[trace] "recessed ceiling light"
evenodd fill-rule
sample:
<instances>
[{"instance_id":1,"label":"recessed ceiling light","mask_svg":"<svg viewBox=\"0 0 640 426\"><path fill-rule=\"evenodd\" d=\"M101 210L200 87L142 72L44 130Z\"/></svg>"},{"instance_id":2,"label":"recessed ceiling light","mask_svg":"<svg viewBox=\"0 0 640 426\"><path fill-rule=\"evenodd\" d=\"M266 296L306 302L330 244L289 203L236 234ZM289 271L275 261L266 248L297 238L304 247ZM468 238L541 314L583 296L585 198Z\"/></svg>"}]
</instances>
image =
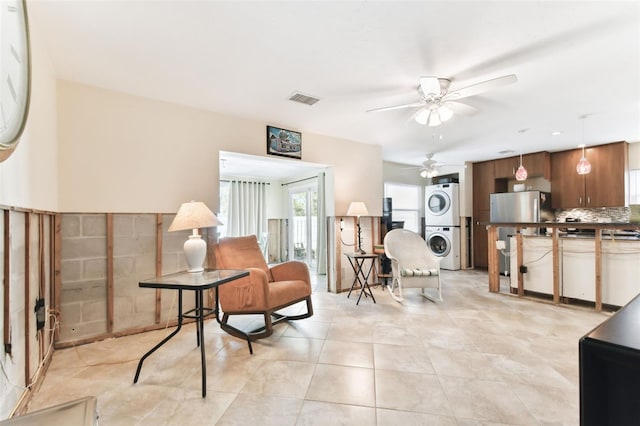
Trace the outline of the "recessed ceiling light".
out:
<instances>
[{"instance_id":1,"label":"recessed ceiling light","mask_svg":"<svg viewBox=\"0 0 640 426\"><path fill-rule=\"evenodd\" d=\"M550 134L553 136L557 136L563 133L562 131L554 131Z\"/></svg>"}]
</instances>

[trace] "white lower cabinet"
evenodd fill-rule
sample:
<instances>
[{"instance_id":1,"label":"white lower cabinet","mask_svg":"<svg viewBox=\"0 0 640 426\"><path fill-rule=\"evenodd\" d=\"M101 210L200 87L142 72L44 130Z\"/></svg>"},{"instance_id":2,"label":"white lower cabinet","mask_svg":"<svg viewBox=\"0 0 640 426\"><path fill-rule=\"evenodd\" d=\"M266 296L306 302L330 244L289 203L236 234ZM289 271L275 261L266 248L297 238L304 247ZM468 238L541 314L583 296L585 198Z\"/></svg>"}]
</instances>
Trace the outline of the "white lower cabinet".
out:
<instances>
[{"instance_id":1,"label":"white lower cabinet","mask_svg":"<svg viewBox=\"0 0 640 426\"><path fill-rule=\"evenodd\" d=\"M595 301L595 248L593 239L578 239L564 238L560 240L561 266L561 296L589 301Z\"/></svg>"},{"instance_id":2,"label":"white lower cabinet","mask_svg":"<svg viewBox=\"0 0 640 426\"><path fill-rule=\"evenodd\" d=\"M527 266L527 271L523 276L523 288L528 291L546 294L553 294L553 267L552 240L548 237L525 237L523 239L523 265ZM517 280L518 271L516 245L515 236L510 240L511 256L511 287L517 288L518 284Z\"/></svg>"},{"instance_id":3,"label":"white lower cabinet","mask_svg":"<svg viewBox=\"0 0 640 426\"><path fill-rule=\"evenodd\" d=\"M602 303L611 305L623 306L640 293L640 241L630 240L603 239L602 244ZM595 302L595 240L591 238L578 238L566 237L559 240L560 297ZM523 236L523 264L528 268L523 277L524 290L553 295L553 267L552 242L551 237ZM511 287L516 290L518 271L515 236L511 238L510 245L510 259Z\"/></svg>"},{"instance_id":4,"label":"white lower cabinet","mask_svg":"<svg viewBox=\"0 0 640 426\"><path fill-rule=\"evenodd\" d=\"M602 299L603 303L612 305L623 306L640 293L640 241L616 240L604 240L602 246Z\"/></svg>"}]
</instances>

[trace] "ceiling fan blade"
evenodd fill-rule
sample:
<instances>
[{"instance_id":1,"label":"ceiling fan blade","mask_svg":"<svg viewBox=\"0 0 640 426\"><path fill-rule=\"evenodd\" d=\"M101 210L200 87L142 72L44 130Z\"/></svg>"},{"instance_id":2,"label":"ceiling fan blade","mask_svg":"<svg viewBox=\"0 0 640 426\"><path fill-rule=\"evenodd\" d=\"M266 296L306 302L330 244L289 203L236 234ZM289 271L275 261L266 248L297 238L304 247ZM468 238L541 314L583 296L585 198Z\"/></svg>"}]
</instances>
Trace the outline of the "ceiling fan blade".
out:
<instances>
[{"instance_id":1,"label":"ceiling fan blade","mask_svg":"<svg viewBox=\"0 0 640 426\"><path fill-rule=\"evenodd\" d=\"M480 111L474 107L470 105L464 103L453 101L448 101L443 104L449 108L456 114L469 116L477 114Z\"/></svg>"},{"instance_id":2,"label":"ceiling fan blade","mask_svg":"<svg viewBox=\"0 0 640 426\"><path fill-rule=\"evenodd\" d=\"M455 100L477 95L496 88L517 82L517 77L515 74L511 74L471 85L457 90L451 91L442 99L445 100Z\"/></svg>"},{"instance_id":3,"label":"ceiling fan blade","mask_svg":"<svg viewBox=\"0 0 640 426\"><path fill-rule=\"evenodd\" d=\"M419 102L414 102L414 103L398 105L385 107L371 109L366 111L367 112L379 112L392 110L406 108L419 107L424 105L425 103L421 101Z\"/></svg>"}]
</instances>

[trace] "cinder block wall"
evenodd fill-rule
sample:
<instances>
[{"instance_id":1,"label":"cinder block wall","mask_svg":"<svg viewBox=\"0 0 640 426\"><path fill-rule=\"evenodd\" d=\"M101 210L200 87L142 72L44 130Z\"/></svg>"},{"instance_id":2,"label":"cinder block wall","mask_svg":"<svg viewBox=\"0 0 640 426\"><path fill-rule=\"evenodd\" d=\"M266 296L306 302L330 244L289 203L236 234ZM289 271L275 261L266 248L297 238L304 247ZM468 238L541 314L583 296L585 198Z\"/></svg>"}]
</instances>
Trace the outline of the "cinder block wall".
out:
<instances>
[{"instance_id":1,"label":"cinder block wall","mask_svg":"<svg viewBox=\"0 0 640 426\"><path fill-rule=\"evenodd\" d=\"M61 214L61 231L62 237L61 254L60 333L59 341L65 341L74 340L89 336L107 333L107 286L106 267L107 255L106 214Z\"/></svg>"},{"instance_id":2,"label":"cinder block wall","mask_svg":"<svg viewBox=\"0 0 640 426\"><path fill-rule=\"evenodd\" d=\"M61 214L61 248L60 337L58 342L85 340L106 335L140 331L176 319L177 311L177 292L169 290L161 291L159 308L156 303L156 290L139 288L139 281L159 275L186 270L182 247L190 232L186 231L170 233L166 232L175 215L139 214L112 214L112 258L109 260L107 214L66 214ZM194 302L188 297L184 297L183 310L193 309ZM112 265L112 277L109 277L109 261ZM155 318L157 309L159 309L159 318ZM160 219L162 228L158 232Z\"/></svg>"},{"instance_id":3,"label":"cinder block wall","mask_svg":"<svg viewBox=\"0 0 640 426\"><path fill-rule=\"evenodd\" d=\"M142 279L154 277L156 269L156 215L131 215L114 215L113 221L114 235L113 260L114 288L114 331L120 331L149 324L153 324L155 311L155 291L139 289L138 282Z\"/></svg>"}]
</instances>

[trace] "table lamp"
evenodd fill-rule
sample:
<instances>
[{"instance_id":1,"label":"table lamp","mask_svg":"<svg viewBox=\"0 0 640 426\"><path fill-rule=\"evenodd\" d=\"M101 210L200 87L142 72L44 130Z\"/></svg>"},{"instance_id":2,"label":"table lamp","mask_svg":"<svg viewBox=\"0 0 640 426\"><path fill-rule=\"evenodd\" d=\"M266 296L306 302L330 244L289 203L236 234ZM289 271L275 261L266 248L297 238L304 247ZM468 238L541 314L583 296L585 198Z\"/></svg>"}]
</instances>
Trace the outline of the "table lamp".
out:
<instances>
[{"instance_id":1,"label":"table lamp","mask_svg":"<svg viewBox=\"0 0 640 426\"><path fill-rule=\"evenodd\" d=\"M223 224L207 206L202 202L191 201L182 204L168 230L170 232L192 229L193 233L185 243L183 247L185 256L188 266L188 272L201 272L204 270L202 266L206 256L206 251L207 247L205 242L198 233L198 229L216 226Z\"/></svg>"},{"instance_id":2,"label":"table lamp","mask_svg":"<svg viewBox=\"0 0 640 426\"><path fill-rule=\"evenodd\" d=\"M347 212L347 216L356 216L357 227L358 247L356 251L363 254L365 253L361 246L361 237L360 216L368 216L368 211L364 202L351 202Z\"/></svg>"}]
</instances>

